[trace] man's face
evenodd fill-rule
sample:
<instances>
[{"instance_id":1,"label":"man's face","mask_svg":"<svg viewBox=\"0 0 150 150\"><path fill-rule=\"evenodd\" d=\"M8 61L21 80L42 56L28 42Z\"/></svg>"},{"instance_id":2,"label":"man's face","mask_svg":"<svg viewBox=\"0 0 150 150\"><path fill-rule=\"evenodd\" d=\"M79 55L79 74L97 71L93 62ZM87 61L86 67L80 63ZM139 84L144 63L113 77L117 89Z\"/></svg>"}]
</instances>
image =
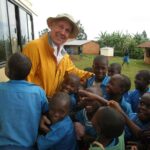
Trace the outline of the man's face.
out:
<instances>
[{"instance_id":1,"label":"man's face","mask_svg":"<svg viewBox=\"0 0 150 150\"><path fill-rule=\"evenodd\" d=\"M68 39L72 30L72 26L68 21L64 20L59 20L57 21L52 24L50 36L51 36L51 38L56 45L59 46L60 46L65 43Z\"/></svg>"}]
</instances>

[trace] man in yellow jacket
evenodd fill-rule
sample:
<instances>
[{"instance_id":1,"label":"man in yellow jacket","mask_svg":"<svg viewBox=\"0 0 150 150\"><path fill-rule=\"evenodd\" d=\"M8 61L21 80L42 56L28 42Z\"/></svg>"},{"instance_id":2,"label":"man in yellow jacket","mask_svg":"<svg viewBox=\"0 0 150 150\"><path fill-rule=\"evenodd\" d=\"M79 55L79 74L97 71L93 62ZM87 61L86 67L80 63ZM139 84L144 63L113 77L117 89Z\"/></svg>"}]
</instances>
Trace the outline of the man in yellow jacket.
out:
<instances>
[{"instance_id":1,"label":"man in yellow jacket","mask_svg":"<svg viewBox=\"0 0 150 150\"><path fill-rule=\"evenodd\" d=\"M48 27L52 30L51 31L39 38L30 42L24 47L23 52L25 55L29 57L32 62L32 68L27 80L36 84L42 87L45 91L47 95L47 96L51 96L57 91L58 91L63 80L64 75L66 71L68 72L72 72L76 74L81 78L86 78L92 75L91 74L91 73L80 70L77 68L75 66L66 52L63 47L64 43L69 39L77 38L76 37L79 32L78 26L76 24L73 18L68 14L60 14L55 17L49 17L47 20Z\"/></svg>"}]
</instances>

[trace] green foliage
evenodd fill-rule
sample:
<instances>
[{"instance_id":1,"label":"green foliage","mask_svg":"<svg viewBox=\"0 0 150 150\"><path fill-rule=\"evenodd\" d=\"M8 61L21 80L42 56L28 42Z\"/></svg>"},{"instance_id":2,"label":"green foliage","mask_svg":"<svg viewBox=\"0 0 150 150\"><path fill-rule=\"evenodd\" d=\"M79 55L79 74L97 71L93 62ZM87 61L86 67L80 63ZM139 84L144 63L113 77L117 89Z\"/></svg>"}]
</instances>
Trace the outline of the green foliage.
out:
<instances>
[{"instance_id":1,"label":"green foliage","mask_svg":"<svg viewBox=\"0 0 150 150\"><path fill-rule=\"evenodd\" d=\"M102 33L102 31L99 35L99 37L97 37L98 42L100 45L100 47L104 47L106 46L110 47L114 47L114 55L117 56L123 56L123 53L126 48L130 49L129 50L130 59L131 58L141 59L143 58L143 54L144 54L142 49L137 47L140 44L144 42L150 40L147 37L146 31L143 31L141 34L137 33L135 35L125 34L118 32L113 32L112 34L108 34L107 32Z\"/></svg>"},{"instance_id":2,"label":"green foliage","mask_svg":"<svg viewBox=\"0 0 150 150\"><path fill-rule=\"evenodd\" d=\"M79 22L78 20L76 24L78 25L80 33L79 31L79 33L76 39L79 40L87 40L87 35L84 30L84 28L80 22L80 19Z\"/></svg>"}]
</instances>

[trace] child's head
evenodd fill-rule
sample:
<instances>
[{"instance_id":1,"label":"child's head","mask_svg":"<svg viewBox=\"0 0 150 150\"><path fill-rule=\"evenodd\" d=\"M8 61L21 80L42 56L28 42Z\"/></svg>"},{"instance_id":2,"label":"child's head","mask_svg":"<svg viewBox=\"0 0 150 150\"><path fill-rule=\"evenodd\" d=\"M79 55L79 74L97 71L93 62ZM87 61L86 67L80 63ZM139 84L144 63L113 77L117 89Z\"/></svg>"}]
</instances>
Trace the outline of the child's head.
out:
<instances>
[{"instance_id":1,"label":"child's head","mask_svg":"<svg viewBox=\"0 0 150 150\"><path fill-rule=\"evenodd\" d=\"M126 90L125 79L123 76L124 75L118 74L114 75L113 75L110 80L107 86L106 90L109 95L113 97L113 96L122 95L123 95Z\"/></svg>"},{"instance_id":2,"label":"child's head","mask_svg":"<svg viewBox=\"0 0 150 150\"><path fill-rule=\"evenodd\" d=\"M95 114L95 113L100 106L101 106L99 102L94 100L88 99L86 99L85 102L85 108L87 112L87 113L91 114ZM93 93L100 96L102 95L102 93L100 89L101 88L99 88L95 86L91 86L93 87L86 88L86 91Z\"/></svg>"},{"instance_id":3,"label":"child's head","mask_svg":"<svg viewBox=\"0 0 150 150\"><path fill-rule=\"evenodd\" d=\"M141 70L136 74L135 79L135 88L141 91L145 91L148 87L150 83L150 71L146 70Z\"/></svg>"},{"instance_id":4,"label":"child's head","mask_svg":"<svg viewBox=\"0 0 150 150\"><path fill-rule=\"evenodd\" d=\"M125 92L128 92L130 90L131 86L131 81L129 77L125 75L122 74L123 78L124 76L125 83L124 81L125 87Z\"/></svg>"},{"instance_id":5,"label":"child's head","mask_svg":"<svg viewBox=\"0 0 150 150\"><path fill-rule=\"evenodd\" d=\"M48 118L51 120L52 124L62 119L67 115L68 115L70 107L70 98L68 94L63 92L59 92L55 94L54 94L49 103L49 109Z\"/></svg>"},{"instance_id":6,"label":"child's head","mask_svg":"<svg viewBox=\"0 0 150 150\"><path fill-rule=\"evenodd\" d=\"M93 66L93 72L95 73L96 81L97 81L101 82L103 80L107 73L108 67L108 58L106 56L100 55L101 56L96 56L94 59L93 64L92 68Z\"/></svg>"},{"instance_id":7,"label":"child's head","mask_svg":"<svg viewBox=\"0 0 150 150\"><path fill-rule=\"evenodd\" d=\"M92 123L96 130L98 135L100 138L111 139L116 138L122 134L124 129L125 121L123 116L114 109L108 106L104 107L100 107L95 114L92 120Z\"/></svg>"},{"instance_id":8,"label":"child's head","mask_svg":"<svg viewBox=\"0 0 150 150\"><path fill-rule=\"evenodd\" d=\"M5 73L8 78L12 80L25 80L31 69L32 65L30 59L26 56L21 53L14 53L9 59L5 68Z\"/></svg>"},{"instance_id":9,"label":"child's head","mask_svg":"<svg viewBox=\"0 0 150 150\"><path fill-rule=\"evenodd\" d=\"M73 93L77 93L78 89L80 85L80 78L76 75L75 74L66 72L64 78L64 80L62 84L61 91L68 93L68 94Z\"/></svg>"},{"instance_id":10,"label":"child's head","mask_svg":"<svg viewBox=\"0 0 150 150\"><path fill-rule=\"evenodd\" d=\"M108 70L108 76L113 76L115 74L121 74L121 65L118 63L113 63L109 65Z\"/></svg>"},{"instance_id":11,"label":"child's head","mask_svg":"<svg viewBox=\"0 0 150 150\"><path fill-rule=\"evenodd\" d=\"M138 116L141 121L146 122L150 122L150 92L147 92L146 94L145 92L141 98L138 108Z\"/></svg>"}]
</instances>

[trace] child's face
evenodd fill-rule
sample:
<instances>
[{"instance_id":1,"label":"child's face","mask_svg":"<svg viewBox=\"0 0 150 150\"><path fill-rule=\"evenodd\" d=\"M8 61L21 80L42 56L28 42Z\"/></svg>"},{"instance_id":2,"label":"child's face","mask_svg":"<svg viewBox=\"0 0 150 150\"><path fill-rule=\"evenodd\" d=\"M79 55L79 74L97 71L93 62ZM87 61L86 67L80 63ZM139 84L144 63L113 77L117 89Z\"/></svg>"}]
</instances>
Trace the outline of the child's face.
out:
<instances>
[{"instance_id":1,"label":"child's face","mask_svg":"<svg viewBox=\"0 0 150 150\"><path fill-rule=\"evenodd\" d=\"M54 103L51 105L50 106L48 116L49 114L49 119L51 120L52 124L62 119L67 115L68 111L67 105L62 103L62 101L60 104L56 103Z\"/></svg>"},{"instance_id":2,"label":"child's face","mask_svg":"<svg viewBox=\"0 0 150 150\"><path fill-rule=\"evenodd\" d=\"M102 81L103 79L106 75L108 67L108 64L105 62L94 62L93 67L93 71L95 74L96 78L98 81Z\"/></svg>"},{"instance_id":3,"label":"child's face","mask_svg":"<svg viewBox=\"0 0 150 150\"><path fill-rule=\"evenodd\" d=\"M66 77L63 82L62 84L62 88L61 91L62 91L69 94L72 93L76 93L77 91L77 87L76 83L72 82L70 78L68 77Z\"/></svg>"},{"instance_id":4,"label":"child's face","mask_svg":"<svg viewBox=\"0 0 150 150\"><path fill-rule=\"evenodd\" d=\"M118 77L115 76L111 77L111 78L106 88L107 93L111 95L117 94L117 95L122 93L122 90L120 86L119 86L121 81L120 81Z\"/></svg>"},{"instance_id":5,"label":"child's face","mask_svg":"<svg viewBox=\"0 0 150 150\"><path fill-rule=\"evenodd\" d=\"M140 74L141 73L138 73L135 78L135 82L134 80L135 84L135 88L141 91L142 91L147 88L148 85L147 84L144 79Z\"/></svg>"},{"instance_id":6,"label":"child's face","mask_svg":"<svg viewBox=\"0 0 150 150\"><path fill-rule=\"evenodd\" d=\"M91 100L89 99L88 101L88 98L85 102L85 108L87 112L87 113L92 114L94 114L100 106L100 105L97 101L93 100Z\"/></svg>"},{"instance_id":7,"label":"child's face","mask_svg":"<svg viewBox=\"0 0 150 150\"><path fill-rule=\"evenodd\" d=\"M108 76L112 76L116 74L119 74L118 70L115 68L109 67L108 70Z\"/></svg>"},{"instance_id":8,"label":"child's face","mask_svg":"<svg viewBox=\"0 0 150 150\"><path fill-rule=\"evenodd\" d=\"M141 119L139 120L146 121L150 121L150 93L145 93L141 98L140 105L139 103L138 110L138 117Z\"/></svg>"}]
</instances>

